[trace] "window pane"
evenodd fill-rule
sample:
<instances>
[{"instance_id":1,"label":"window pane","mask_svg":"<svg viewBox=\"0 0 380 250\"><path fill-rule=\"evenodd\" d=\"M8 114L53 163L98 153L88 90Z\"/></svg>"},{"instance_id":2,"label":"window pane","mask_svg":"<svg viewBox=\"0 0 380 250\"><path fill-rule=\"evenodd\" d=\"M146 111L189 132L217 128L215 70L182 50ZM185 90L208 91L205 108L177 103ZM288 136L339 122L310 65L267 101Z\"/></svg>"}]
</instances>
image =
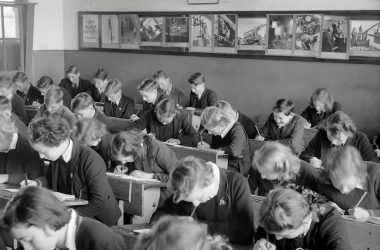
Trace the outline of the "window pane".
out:
<instances>
[{"instance_id":1,"label":"window pane","mask_svg":"<svg viewBox=\"0 0 380 250\"><path fill-rule=\"evenodd\" d=\"M20 70L20 41L18 40L5 40L6 60L7 68L8 72L10 70Z\"/></svg>"},{"instance_id":2,"label":"window pane","mask_svg":"<svg viewBox=\"0 0 380 250\"><path fill-rule=\"evenodd\" d=\"M1 5L0 12L0 38L3 38L2 26L2 22L3 20L2 15L1 8L3 8Z\"/></svg>"},{"instance_id":3,"label":"window pane","mask_svg":"<svg viewBox=\"0 0 380 250\"><path fill-rule=\"evenodd\" d=\"M18 8L16 7L3 7L4 11L4 24L5 38L19 38L19 27L18 19L19 21L18 14Z\"/></svg>"},{"instance_id":4,"label":"window pane","mask_svg":"<svg viewBox=\"0 0 380 250\"><path fill-rule=\"evenodd\" d=\"M0 71L3 71L4 70L3 66L4 64L3 49L3 40L0 40Z\"/></svg>"}]
</instances>

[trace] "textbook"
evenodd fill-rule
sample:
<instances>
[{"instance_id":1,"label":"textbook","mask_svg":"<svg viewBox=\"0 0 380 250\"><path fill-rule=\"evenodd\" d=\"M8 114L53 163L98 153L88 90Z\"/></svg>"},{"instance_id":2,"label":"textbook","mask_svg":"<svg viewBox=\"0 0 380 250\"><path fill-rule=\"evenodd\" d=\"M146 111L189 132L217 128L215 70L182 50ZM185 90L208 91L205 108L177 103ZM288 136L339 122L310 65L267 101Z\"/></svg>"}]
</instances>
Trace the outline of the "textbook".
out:
<instances>
[{"instance_id":1,"label":"textbook","mask_svg":"<svg viewBox=\"0 0 380 250\"><path fill-rule=\"evenodd\" d=\"M56 198L57 198L61 201L73 200L75 199L75 195L61 193L59 192L52 192Z\"/></svg>"}]
</instances>

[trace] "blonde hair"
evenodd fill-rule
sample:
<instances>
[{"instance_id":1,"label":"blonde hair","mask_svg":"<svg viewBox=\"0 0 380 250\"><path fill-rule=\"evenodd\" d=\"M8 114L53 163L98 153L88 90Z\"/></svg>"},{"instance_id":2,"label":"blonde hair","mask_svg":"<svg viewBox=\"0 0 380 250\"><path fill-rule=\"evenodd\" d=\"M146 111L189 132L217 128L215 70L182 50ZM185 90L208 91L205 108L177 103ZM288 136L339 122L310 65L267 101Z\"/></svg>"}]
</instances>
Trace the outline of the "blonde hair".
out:
<instances>
[{"instance_id":1,"label":"blonde hair","mask_svg":"<svg viewBox=\"0 0 380 250\"><path fill-rule=\"evenodd\" d=\"M351 117L342 111L338 111L328 117L325 122L325 128L334 136L335 136L339 133L344 132L350 133L352 136L355 131L356 131L356 127Z\"/></svg>"},{"instance_id":2,"label":"blonde hair","mask_svg":"<svg viewBox=\"0 0 380 250\"><path fill-rule=\"evenodd\" d=\"M338 148L331 150L327 158L326 164L326 168L325 170L330 178L335 179L340 179L350 174L353 175L359 179L361 183L365 183L368 176L367 165L364 163L359 151L355 147L351 146L346 146Z\"/></svg>"},{"instance_id":3,"label":"blonde hair","mask_svg":"<svg viewBox=\"0 0 380 250\"><path fill-rule=\"evenodd\" d=\"M229 124L232 120L229 114L222 110L222 109L215 107L206 107L202 113L201 118L201 124L202 124L204 128L208 129L213 128L219 125L225 125Z\"/></svg>"},{"instance_id":4,"label":"blonde hair","mask_svg":"<svg viewBox=\"0 0 380 250\"><path fill-rule=\"evenodd\" d=\"M109 81L105 89L105 95L108 96L108 95L118 93L122 88L122 83L117 79L113 79Z\"/></svg>"},{"instance_id":5,"label":"blonde hair","mask_svg":"<svg viewBox=\"0 0 380 250\"><path fill-rule=\"evenodd\" d=\"M333 96L331 94L327 89L323 88L318 88L320 89L315 90L312 95L310 99L309 106L313 108L315 108L315 103L318 102L322 104L323 104L325 112L326 111L332 111L334 102Z\"/></svg>"},{"instance_id":6,"label":"blonde hair","mask_svg":"<svg viewBox=\"0 0 380 250\"><path fill-rule=\"evenodd\" d=\"M280 162L276 162L272 170L276 173L281 174L281 180L285 180L287 181L295 179L298 174L300 170L300 160L297 156L293 154L291 149L289 147L282 144L278 142L267 142L259 149L254 153L252 165L258 169L263 168L269 159L274 158L275 154L280 160Z\"/></svg>"},{"instance_id":7,"label":"blonde hair","mask_svg":"<svg viewBox=\"0 0 380 250\"><path fill-rule=\"evenodd\" d=\"M145 79L138 85L137 90L140 91L146 91L150 92L158 89L158 85L157 82L152 79Z\"/></svg>"},{"instance_id":8,"label":"blonde hair","mask_svg":"<svg viewBox=\"0 0 380 250\"><path fill-rule=\"evenodd\" d=\"M107 134L106 125L102 123L95 119L85 118L76 122L75 127L72 134L73 138L80 142L81 143L86 145L90 145L91 142L98 140L103 136Z\"/></svg>"}]
</instances>

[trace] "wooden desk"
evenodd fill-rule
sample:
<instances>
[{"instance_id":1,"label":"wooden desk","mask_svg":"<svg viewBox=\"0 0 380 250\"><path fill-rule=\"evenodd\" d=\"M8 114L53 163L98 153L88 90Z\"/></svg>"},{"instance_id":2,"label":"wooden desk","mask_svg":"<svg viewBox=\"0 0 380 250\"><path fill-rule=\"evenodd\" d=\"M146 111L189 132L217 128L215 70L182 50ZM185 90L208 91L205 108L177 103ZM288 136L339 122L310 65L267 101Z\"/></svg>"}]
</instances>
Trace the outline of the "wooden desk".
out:
<instances>
[{"instance_id":1,"label":"wooden desk","mask_svg":"<svg viewBox=\"0 0 380 250\"><path fill-rule=\"evenodd\" d=\"M149 224L133 224L131 225L116 226L111 228L117 233L120 234L124 237L126 244L127 248L125 249L134 249L134 247L138 239L139 235L139 234L133 232L133 230L143 229L147 228L151 228ZM232 245L233 250L248 250L253 248L253 246L245 245Z\"/></svg>"},{"instance_id":2,"label":"wooden desk","mask_svg":"<svg viewBox=\"0 0 380 250\"><path fill-rule=\"evenodd\" d=\"M177 159L181 159L187 156L193 155L194 156L202 159L206 161L210 161L218 165L220 168L227 169L228 165L228 155L224 153L224 152L220 150L210 149L199 149L194 147L190 147L178 145L167 144L175 153L177 157Z\"/></svg>"},{"instance_id":3,"label":"wooden desk","mask_svg":"<svg viewBox=\"0 0 380 250\"><path fill-rule=\"evenodd\" d=\"M119 220L118 225L124 225L124 213L132 215L132 224L140 223L144 223L149 222L150 218L157 208L159 202L160 194L160 188L166 188L167 184L162 182L151 180L139 180L136 178L130 177L126 175L119 175L111 173L107 173L108 180L115 196L115 197L119 202L119 206L122 212L122 216Z\"/></svg>"},{"instance_id":4,"label":"wooden desk","mask_svg":"<svg viewBox=\"0 0 380 250\"><path fill-rule=\"evenodd\" d=\"M345 219L348 234L348 238L354 250L380 250L380 225L350 220ZM266 198L264 197L253 195L251 195L251 200L252 200L255 223L255 230L258 226L258 219L259 210L263 201Z\"/></svg>"}]
</instances>

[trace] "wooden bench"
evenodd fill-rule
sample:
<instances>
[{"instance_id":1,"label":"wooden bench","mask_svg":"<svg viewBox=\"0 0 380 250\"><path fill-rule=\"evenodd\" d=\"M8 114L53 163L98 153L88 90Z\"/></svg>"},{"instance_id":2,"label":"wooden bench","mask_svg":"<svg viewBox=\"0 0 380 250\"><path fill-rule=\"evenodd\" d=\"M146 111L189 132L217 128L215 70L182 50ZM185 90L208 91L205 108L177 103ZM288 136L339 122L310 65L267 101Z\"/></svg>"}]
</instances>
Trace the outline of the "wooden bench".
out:
<instances>
[{"instance_id":1,"label":"wooden bench","mask_svg":"<svg viewBox=\"0 0 380 250\"><path fill-rule=\"evenodd\" d=\"M145 223L149 222L150 218L157 208L159 203L160 193L160 188L166 187L168 184L159 181L134 178L126 175L119 175L111 173L107 173L108 180L115 196L119 203L119 206L122 212L122 216L119 220L118 225L124 225L124 213L132 215L131 221L133 224L138 223Z\"/></svg>"},{"instance_id":2,"label":"wooden bench","mask_svg":"<svg viewBox=\"0 0 380 250\"><path fill-rule=\"evenodd\" d=\"M176 155L178 160L191 155L202 159L206 161L210 161L218 165L220 168L227 169L228 163L228 155L224 153L224 152L220 150L210 149L199 149L194 147L190 147L178 145L167 144L174 152Z\"/></svg>"},{"instance_id":3,"label":"wooden bench","mask_svg":"<svg viewBox=\"0 0 380 250\"><path fill-rule=\"evenodd\" d=\"M345 219L348 234L348 238L354 250L380 250L380 225L363 222L356 221ZM253 210L255 222L255 230L258 226L258 218L259 210L263 201L266 198L264 197L253 195L251 195L251 198L253 206Z\"/></svg>"}]
</instances>

